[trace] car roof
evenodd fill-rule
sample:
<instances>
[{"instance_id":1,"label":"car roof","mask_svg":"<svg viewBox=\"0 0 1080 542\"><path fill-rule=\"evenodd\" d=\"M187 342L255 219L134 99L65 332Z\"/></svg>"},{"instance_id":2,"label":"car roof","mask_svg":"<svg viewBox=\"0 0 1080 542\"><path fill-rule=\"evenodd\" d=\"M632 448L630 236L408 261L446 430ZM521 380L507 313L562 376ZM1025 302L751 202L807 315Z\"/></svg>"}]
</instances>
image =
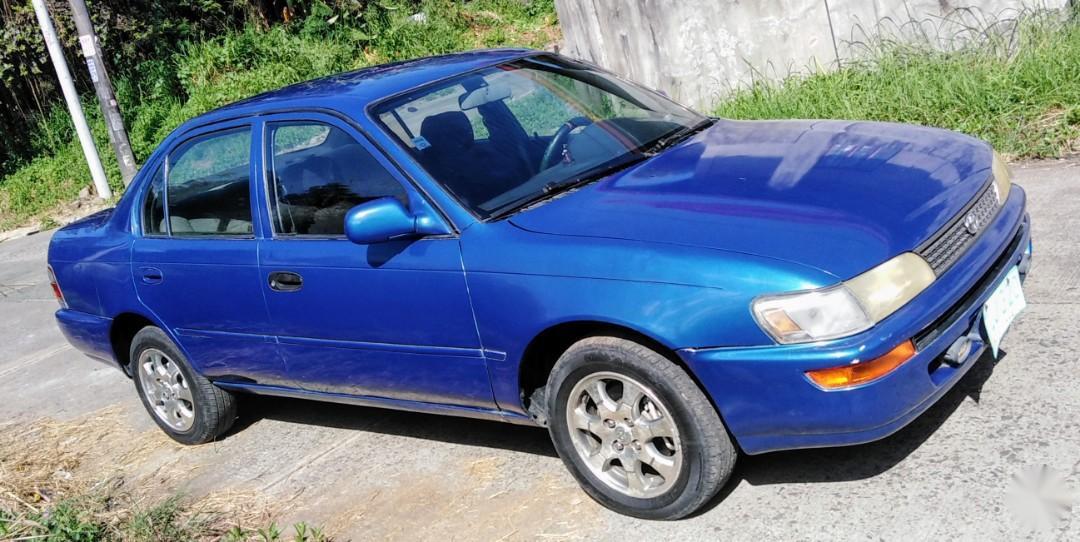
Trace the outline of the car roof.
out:
<instances>
[{"instance_id":1,"label":"car roof","mask_svg":"<svg viewBox=\"0 0 1080 542\"><path fill-rule=\"evenodd\" d=\"M295 84L254 96L210 111L185 122L176 132L181 132L189 128L231 118L254 114L271 109L310 108L326 108L349 112L361 111L373 102L444 78L538 53L530 49L484 49L458 53L428 57L373 66Z\"/></svg>"}]
</instances>

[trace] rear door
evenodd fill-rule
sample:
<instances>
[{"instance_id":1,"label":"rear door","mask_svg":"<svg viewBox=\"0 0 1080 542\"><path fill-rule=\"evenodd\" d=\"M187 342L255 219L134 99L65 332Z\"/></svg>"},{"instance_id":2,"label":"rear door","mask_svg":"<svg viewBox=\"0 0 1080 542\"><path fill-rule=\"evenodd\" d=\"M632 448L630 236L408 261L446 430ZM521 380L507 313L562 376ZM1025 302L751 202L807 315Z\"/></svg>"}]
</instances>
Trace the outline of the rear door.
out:
<instances>
[{"instance_id":1,"label":"rear door","mask_svg":"<svg viewBox=\"0 0 1080 542\"><path fill-rule=\"evenodd\" d=\"M270 384L283 382L284 366L275 346L260 284L256 237L258 213L253 212L253 175L257 168L256 143L251 122L233 122L193 131L170 148L142 199L142 232L132 247L132 272L138 295L146 307L169 328L198 370L209 377Z\"/></svg>"},{"instance_id":2,"label":"rear door","mask_svg":"<svg viewBox=\"0 0 1080 542\"><path fill-rule=\"evenodd\" d=\"M261 282L274 330L290 375L296 386L318 391L485 408L495 407L471 308L456 234L368 245L355 244L344 237L344 213L359 203L381 197L394 197L414 211L421 209L438 215L361 134L337 118L314 114L269 116L263 129L268 226L260 251Z\"/></svg>"}]
</instances>

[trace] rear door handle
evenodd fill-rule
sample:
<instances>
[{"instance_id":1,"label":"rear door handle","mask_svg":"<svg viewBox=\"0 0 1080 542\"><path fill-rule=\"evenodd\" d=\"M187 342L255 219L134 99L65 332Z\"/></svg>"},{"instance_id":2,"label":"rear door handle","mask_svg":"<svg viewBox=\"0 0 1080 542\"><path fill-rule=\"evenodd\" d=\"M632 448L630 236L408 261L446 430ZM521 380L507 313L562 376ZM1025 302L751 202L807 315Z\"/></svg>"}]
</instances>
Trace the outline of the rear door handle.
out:
<instances>
[{"instance_id":1,"label":"rear door handle","mask_svg":"<svg viewBox=\"0 0 1080 542\"><path fill-rule=\"evenodd\" d=\"M301 290L303 282L301 275L293 272L282 272L272 272L269 276L269 285L272 290L283 292L291 292Z\"/></svg>"},{"instance_id":2,"label":"rear door handle","mask_svg":"<svg viewBox=\"0 0 1080 542\"><path fill-rule=\"evenodd\" d=\"M153 267L140 267L139 270L142 282L146 284L160 284L163 280L163 275L160 269Z\"/></svg>"}]
</instances>

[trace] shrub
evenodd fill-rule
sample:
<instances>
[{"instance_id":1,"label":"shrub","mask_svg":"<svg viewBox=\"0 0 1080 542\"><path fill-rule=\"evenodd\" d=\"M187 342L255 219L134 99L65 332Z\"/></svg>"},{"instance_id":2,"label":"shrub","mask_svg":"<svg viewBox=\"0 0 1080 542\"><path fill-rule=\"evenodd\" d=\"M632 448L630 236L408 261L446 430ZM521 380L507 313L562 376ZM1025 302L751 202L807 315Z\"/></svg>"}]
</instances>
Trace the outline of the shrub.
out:
<instances>
[{"instance_id":1,"label":"shrub","mask_svg":"<svg viewBox=\"0 0 1080 542\"><path fill-rule=\"evenodd\" d=\"M226 31L214 38L179 41L170 57L145 60L116 80L116 88L135 157L144 161L162 140L183 121L220 106L292 83L384 62L491 46L544 47L559 37L552 0L477 0L466 3L454 0L424 0L418 3L401 0L382 0L378 2L312 2L306 9L307 17L271 27L255 19L236 31ZM75 198L81 189L89 184L90 175L68 114L62 103L57 103L30 128L33 157L0 179L0 230L32 220ZM112 186L118 194L122 189L118 170L96 102L90 95L84 106Z\"/></svg>"}]
</instances>

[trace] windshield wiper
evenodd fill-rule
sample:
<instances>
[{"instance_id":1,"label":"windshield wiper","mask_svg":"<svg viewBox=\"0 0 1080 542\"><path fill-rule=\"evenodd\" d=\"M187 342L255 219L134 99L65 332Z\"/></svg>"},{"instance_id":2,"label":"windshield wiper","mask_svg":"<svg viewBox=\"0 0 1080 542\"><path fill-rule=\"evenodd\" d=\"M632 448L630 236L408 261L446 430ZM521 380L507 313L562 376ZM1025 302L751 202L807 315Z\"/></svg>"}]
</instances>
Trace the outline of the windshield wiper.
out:
<instances>
[{"instance_id":1,"label":"windshield wiper","mask_svg":"<svg viewBox=\"0 0 1080 542\"><path fill-rule=\"evenodd\" d=\"M707 118L695 124L678 130L668 135L659 138L653 143L642 151L649 154L654 154L662 150L674 145L711 126L716 122L711 118Z\"/></svg>"},{"instance_id":2,"label":"windshield wiper","mask_svg":"<svg viewBox=\"0 0 1080 542\"><path fill-rule=\"evenodd\" d=\"M647 158L645 155L631 155L628 159L603 167L591 170L582 175L559 181L554 181L543 186L540 192L533 193L513 202L506 204L504 208L491 214L489 218L493 220L501 218L542 201L553 198L559 194L595 181L607 176L615 172L626 168Z\"/></svg>"},{"instance_id":3,"label":"windshield wiper","mask_svg":"<svg viewBox=\"0 0 1080 542\"><path fill-rule=\"evenodd\" d=\"M554 181L543 186L540 192L530 194L513 202L507 204L501 209L491 214L488 218L493 220L501 218L542 201L550 199L559 194L599 179L653 156L662 149L669 147L715 124L715 119L706 118L693 125L682 128L658 139L649 146L633 154L626 160L614 164L589 171L585 174L560 181Z\"/></svg>"}]
</instances>

